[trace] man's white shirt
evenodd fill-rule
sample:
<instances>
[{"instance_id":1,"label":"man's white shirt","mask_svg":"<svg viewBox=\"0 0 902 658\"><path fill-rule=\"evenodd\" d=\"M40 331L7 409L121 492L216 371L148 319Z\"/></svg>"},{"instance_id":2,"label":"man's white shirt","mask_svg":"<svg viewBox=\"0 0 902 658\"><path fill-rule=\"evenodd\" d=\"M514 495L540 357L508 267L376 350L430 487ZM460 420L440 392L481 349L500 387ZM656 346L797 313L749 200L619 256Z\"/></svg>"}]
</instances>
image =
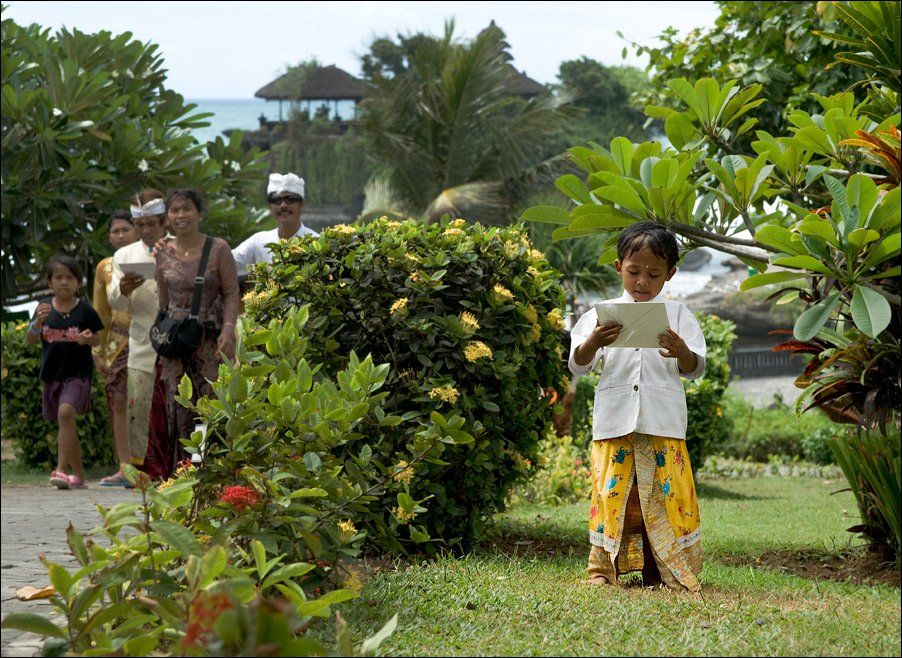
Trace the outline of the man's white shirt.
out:
<instances>
[{"instance_id":1,"label":"man's white shirt","mask_svg":"<svg viewBox=\"0 0 902 658\"><path fill-rule=\"evenodd\" d=\"M278 228L270 230L258 232L248 238L232 251L239 275L246 273L249 266L261 262L270 263L273 257L272 250L266 245L279 242ZM306 235L318 236L319 234L306 226L302 223L293 237L300 237Z\"/></svg>"}]
</instances>

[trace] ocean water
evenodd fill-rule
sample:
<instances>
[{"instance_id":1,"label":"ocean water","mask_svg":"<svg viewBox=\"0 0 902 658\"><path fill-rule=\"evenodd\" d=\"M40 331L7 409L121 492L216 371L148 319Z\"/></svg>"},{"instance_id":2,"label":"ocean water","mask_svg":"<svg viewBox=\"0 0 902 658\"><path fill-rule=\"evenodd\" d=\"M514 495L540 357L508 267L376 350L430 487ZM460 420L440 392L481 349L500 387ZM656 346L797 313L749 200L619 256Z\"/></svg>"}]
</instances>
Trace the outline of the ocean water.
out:
<instances>
[{"instance_id":1,"label":"ocean water","mask_svg":"<svg viewBox=\"0 0 902 658\"><path fill-rule=\"evenodd\" d=\"M215 115L207 119L211 125L207 127L193 130L194 136L201 142L211 141L228 129L254 130L259 128L259 117L261 113L271 120L278 119L278 101L269 102L262 99L250 98L252 99L187 99L187 102L196 104L198 112L211 112Z\"/></svg>"}]
</instances>

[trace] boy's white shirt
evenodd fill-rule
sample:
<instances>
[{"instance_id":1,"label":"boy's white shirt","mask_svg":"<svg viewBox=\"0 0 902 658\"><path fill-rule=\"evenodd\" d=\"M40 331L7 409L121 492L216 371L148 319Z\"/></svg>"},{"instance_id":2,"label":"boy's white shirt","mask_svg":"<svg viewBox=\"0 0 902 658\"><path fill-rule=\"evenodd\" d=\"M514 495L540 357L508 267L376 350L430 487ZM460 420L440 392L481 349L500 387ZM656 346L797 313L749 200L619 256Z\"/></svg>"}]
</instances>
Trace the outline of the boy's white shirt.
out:
<instances>
[{"instance_id":1,"label":"boy's white shirt","mask_svg":"<svg viewBox=\"0 0 902 658\"><path fill-rule=\"evenodd\" d=\"M593 409L593 440L600 440L618 437L636 432L685 440L687 424L687 408L681 378L693 379L703 376L706 358L706 344L700 325L693 315L682 303L664 299L663 292L649 302L664 302L670 325L698 358L697 368L692 373L680 374L676 358L661 357L657 348L600 348L588 364L579 366L574 359L576 350L589 336L597 324L597 316L594 307L583 314L572 330L569 369L575 375L587 374L600 363L601 371ZM638 303L625 291L622 296L601 303Z\"/></svg>"},{"instance_id":2,"label":"boy's white shirt","mask_svg":"<svg viewBox=\"0 0 902 658\"><path fill-rule=\"evenodd\" d=\"M157 284L155 279L147 279L128 296L122 294L119 285L124 273L121 267L121 263L155 263L156 261L151 249L141 239L116 251L113 257L113 265L111 281L107 288L107 296L111 307L115 310L128 310L130 314L128 368L150 373L155 372L157 355L150 342L149 332L156 318L159 307Z\"/></svg>"},{"instance_id":3,"label":"boy's white shirt","mask_svg":"<svg viewBox=\"0 0 902 658\"><path fill-rule=\"evenodd\" d=\"M278 243L281 239L278 234L278 228L259 232L252 235L231 251L236 262L237 270L239 275L244 274L249 266L260 262L271 263L273 258L272 250L266 245L273 243ZM302 224L292 237L300 237L306 235L317 237L318 233Z\"/></svg>"}]
</instances>

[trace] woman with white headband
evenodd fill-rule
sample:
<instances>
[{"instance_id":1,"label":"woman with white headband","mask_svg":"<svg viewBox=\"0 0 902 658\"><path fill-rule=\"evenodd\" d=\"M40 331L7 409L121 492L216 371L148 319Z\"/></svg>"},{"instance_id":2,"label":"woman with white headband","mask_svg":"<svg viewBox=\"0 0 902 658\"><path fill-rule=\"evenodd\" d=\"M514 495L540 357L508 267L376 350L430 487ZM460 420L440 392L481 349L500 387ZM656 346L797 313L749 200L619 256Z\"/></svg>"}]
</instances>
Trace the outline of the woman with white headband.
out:
<instances>
[{"instance_id":1,"label":"woman with white headband","mask_svg":"<svg viewBox=\"0 0 902 658\"><path fill-rule=\"evenodd\" d=\"M169 477L172 448L166 428L165 395L158 369L157 356L150 342L149 333L156 317L159 302L155 270L156 261L153 252L154 245L166 235L164 194L157 189L145 189L135 196L130 209L139 240L118 250L113 257L113 274L106 294L113 310L128 310L131 316L127 378L129 451L131 463L156 479ZM100 482L104 486L127 485L121 477L115 482Z\"/></svg>"}]
</instances>

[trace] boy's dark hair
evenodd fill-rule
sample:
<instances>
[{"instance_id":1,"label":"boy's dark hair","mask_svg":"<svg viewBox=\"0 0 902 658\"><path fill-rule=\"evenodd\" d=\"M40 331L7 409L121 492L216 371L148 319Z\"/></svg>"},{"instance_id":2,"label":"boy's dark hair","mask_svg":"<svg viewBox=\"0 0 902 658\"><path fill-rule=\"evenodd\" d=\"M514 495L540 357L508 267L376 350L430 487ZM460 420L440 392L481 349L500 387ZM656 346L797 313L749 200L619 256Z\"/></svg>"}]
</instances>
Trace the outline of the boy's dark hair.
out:
<instances>
[{"instance_id":1,"label":"boy's dark hair","mask_svg":"<svg viewBox=\"0 0 902 658\"><path fill-rule=\"evenodd\" d=\"M678 246L674 234L661 225L654 222L637 222L627 227L622 231L617 243L617 252L618 258L621 262L647 246L656 256L667 261L669 269L675 267L679 256Z\"/></svg>"},{"instance_id":2,"label":"boy's dark hair","mask_svg":"<svg viewBox=\"0 0 902 658\"><path fill-rule=\"evenodd\" d=\"M49 283L52 277L55 266L60 265L67 268L77 280L80 287L83 281L83 271L75 258L62 254L56 254L50 258L45 266L44 271L45 277Z\"/></svg>"},{"instance_id":3,"label":"boy's dark hair","mask_svg":"<svg viewBox=\"0 0 902 658\"><path fill-rule=\"evenodd\" d=\"M193 188L187 187L185 188L178 188L168 191L165 198L165 204L167 212L171 204L176 198L180 198L188 200L194 205L198 212L204 212L204 207L203 200L199 192Z\"/></svg>"},{"instance_id":4,"label":"boy's dark hair","mask_svg":"<svg viewBox=\"0 0 902 658\"><path fill-rule=\"evenodd\" d=\"M110 218L109 224L111 228L114 221L126 221L132 225L134 225L134 221L130 211L122 209L118 209L113 212Z\"/></svg>"}]
</instances>

